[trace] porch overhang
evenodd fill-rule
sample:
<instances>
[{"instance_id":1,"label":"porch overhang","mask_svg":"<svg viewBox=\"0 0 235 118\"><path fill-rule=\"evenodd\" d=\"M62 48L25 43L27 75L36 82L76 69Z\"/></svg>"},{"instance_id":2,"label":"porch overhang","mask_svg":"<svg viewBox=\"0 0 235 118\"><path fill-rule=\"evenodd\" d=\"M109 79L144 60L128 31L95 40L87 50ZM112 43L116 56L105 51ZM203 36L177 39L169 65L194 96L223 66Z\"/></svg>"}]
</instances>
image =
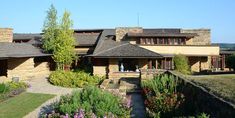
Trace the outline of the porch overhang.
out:
<instances>
[{"instance_id":1,"label":"porch overhang","mask_svg":"<svg viewBox=\"0 0 235 118\"><path fill-rule=\"evenodd\" d=\"M143 57L131 56L125 57L127 56L96 56L88 55L88 57L99 58L119 58L117 59L122 58L130 58L135 59L133 58L140 59L153 58L153 59L158 58L164 58L162 56L158 57L160 56L156 57L149 57L151 56L147 57Z\"/></svg>"}]
</instances>

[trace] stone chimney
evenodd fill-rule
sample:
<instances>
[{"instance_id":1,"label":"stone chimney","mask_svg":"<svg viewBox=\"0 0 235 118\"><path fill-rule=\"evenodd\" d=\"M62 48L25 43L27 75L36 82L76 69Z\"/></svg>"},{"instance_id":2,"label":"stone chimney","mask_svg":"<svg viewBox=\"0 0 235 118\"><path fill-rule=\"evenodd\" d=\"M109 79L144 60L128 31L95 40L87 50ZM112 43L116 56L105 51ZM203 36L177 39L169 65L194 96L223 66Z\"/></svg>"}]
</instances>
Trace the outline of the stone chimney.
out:
<instances>
[{"instance_id":1,"label":"stone chimney","mask_svg":"<svg viewBox=\"0 0 235 118\"><path fill-rule=\"evenodd\" d=\"M198 35L196 36L195 37L191 39L186 42L187 45L211 45L211 30L209 29L181 29L181 33L195 33Z\"/></svg>"},{"instance_id":2,"label":"stone chimney","mask_svg":"<svg viewBox=\"0 0 235 118\"><path fill-rule=\"evenodd\" d=\"M13 29L11 28L0 28L0 42L13 42Z\"/></svg>"},{"instance_id":3,"label":"stone chimney","mask_svg":"<svg viewBox=\"0 0 235 118\"><path fill-rule=\"evenodd\" d=\"M125 38L126 34L129 33L143 33L143 28L141 27L117 27L116 30L116 41L120 41Z\"/></svg>"}]
</instances>

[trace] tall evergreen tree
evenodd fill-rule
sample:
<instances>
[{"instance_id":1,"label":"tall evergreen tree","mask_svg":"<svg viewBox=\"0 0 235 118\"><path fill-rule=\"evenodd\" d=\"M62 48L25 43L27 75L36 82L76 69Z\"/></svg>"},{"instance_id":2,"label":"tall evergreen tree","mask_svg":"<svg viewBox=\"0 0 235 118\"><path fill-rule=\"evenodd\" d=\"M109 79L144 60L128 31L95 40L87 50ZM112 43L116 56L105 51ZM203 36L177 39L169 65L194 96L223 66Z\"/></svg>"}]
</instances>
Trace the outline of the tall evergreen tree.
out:
<instances>
[{"instance_id":1,"label":"tall evergreen tree","mask_svg":"<svg viewBox=\"0 0 235 118\"><path fill-rule=\"evenodd\" d=\"M47 15L45 21L44 20L43 31L43 48L46 52L51 53L53 53L55 49L54 41L55 41L58 35L58 30L57 15L57 11L53 5L52 4L47 12Z\"/></svg>"}]
</instances>

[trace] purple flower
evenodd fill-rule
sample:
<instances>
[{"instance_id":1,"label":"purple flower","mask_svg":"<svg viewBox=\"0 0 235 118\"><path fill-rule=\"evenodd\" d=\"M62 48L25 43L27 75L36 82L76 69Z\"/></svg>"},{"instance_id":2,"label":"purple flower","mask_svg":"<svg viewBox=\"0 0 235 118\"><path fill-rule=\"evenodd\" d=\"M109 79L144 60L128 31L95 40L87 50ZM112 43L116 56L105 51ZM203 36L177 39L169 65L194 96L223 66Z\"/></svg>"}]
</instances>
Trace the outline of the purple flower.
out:
<instances>
[{"instance_id":1,"label":"purple flower","mask_svg":"<svg viewBox=\"0 0 235 118\"><path fill-rule=\"evenodd\" d=\"M77 113L75 113L74 116L74 118L79 118L79 114Z\"/></svg>"},{"instance_id":2,"label":"purple flower","mask_svg":"<svg viewBox=\"0 0 235 118\"><path fill-rule=\"evenodd\" d=\"M97 117L93 112L91 118L97 118Z\"/></svg>"},{"instance_id":3,"label":"purple flower","mask_svg":"<svg viewBox=\"0 0 235 118\"><path fill-rule=\"evenodd\" d=\"M85 114L84 115L84 111L85 110L81 109L80 108L78 118L84 118Z\"/></svg>"},{"instance_id":4,"label":"purple flower","mask_svg":"<svg viewBox=\"0 0 235 118\"><path fill-rule=\"evenodd\" d=\"M66 115L62 118L69 118L69 116L66 112Z\"/></svg>"}]
</instances>

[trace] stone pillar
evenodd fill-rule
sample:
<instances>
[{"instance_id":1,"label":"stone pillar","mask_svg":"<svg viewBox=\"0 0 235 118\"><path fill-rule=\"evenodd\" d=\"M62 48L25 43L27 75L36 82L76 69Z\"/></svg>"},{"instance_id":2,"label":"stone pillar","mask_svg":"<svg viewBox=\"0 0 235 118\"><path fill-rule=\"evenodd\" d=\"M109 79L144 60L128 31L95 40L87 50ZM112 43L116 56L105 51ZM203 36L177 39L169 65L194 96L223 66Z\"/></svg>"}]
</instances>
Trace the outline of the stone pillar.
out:
<instances>
[{"instance_id":1,"label":"stone pillar","mask_svg":"<svg viewBox=\"0 0 235 118\"><path fill-rule=\"evenodd\" d=\"M118 42L125 38L126 34L129 33L143 33L143 29L140 27L117 27L116 30L116 41L118 41Z\"/></svg>"},{"instance_id":2,"label":"stone pillar","mask_svg":"<svg viewBox=\"0 0 235 118\"><path fill-rule=\"evenodd\" d=\"M118 59L109 59L109 73L115 72L119 72L119 70Z\"/></svg>"},{"instance_id":3,"label":"stone pillar","mask_svg":"<svg viewBox=\"0 0 235 118\"><path fill-rule=\"evenodd\" d=\"M11 28L0 28L0 42L13 42L13 29Z\"/></svg>"}]
</instances>

